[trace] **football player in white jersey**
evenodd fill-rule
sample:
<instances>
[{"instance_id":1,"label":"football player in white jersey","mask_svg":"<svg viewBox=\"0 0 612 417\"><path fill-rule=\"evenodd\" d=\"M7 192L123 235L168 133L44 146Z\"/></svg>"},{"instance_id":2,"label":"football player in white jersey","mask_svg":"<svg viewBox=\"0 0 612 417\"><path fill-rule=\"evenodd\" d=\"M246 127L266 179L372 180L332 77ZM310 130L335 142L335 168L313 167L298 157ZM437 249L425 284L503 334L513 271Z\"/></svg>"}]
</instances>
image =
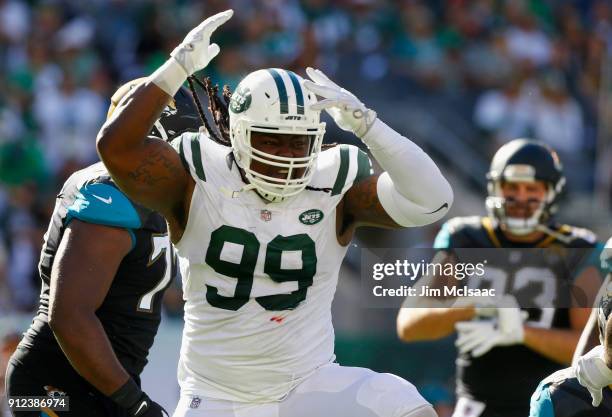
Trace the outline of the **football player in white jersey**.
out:
<instances>
[{"instance_id":1,"label":"football player in white jersey","mask_svg":"<svg viewBox=\"0 0 612 417\"><path fill-rule=\"evenodd\" d=\"M98 137L98 151L116 182L129 196L165 216L181 262L185 303L185 324L178 374L182 394L174 417L337 416L366 417L432 417L437 414L410 383L398 377L360 368L342 367L334 363L334 334L331 319L331 307L340 265L356 227L363 225L393 228L419 226L437 221L447 212L453 197L451 188L433 161L419 147L390 128L350 93L333 83L319 70L307 69L310 81L282 69L258 70L243 78L227 105L219 100L213 111L222 138L209 129L181 137L172 145L145 136L169 99L190 75L204 68L219 52L219 46L210 42L211 33L233 15L231 9L204 20L171 54L171 58L121 103ZM320 110L326 110L341 128L354 132L365 143L385 172L379 176L372 175L369 158L354 146L338 146L321 152L325 124L319 121Z\"/></svg>"}]
</instances>

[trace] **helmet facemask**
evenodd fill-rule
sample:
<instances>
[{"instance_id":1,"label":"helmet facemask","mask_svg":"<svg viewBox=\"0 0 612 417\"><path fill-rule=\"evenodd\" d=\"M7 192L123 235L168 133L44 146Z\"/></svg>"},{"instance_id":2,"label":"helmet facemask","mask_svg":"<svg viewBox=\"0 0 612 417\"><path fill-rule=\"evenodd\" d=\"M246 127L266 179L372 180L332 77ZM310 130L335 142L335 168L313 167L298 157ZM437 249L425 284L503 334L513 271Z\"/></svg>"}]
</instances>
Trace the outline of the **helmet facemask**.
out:
<instances>
[{"instance_id":1,"label":"helmet facemask","mask_svg":"<svg viewBox=\"0 0 612 417\"><path fill-rule=\"evenodd\" d=\"M312 110L310 106L316 102L316 97L303 88L301 78L288 71L277 69L257 71L248 75L239 85L232 97L230 105L230 136L235 159L249 183L244 189L255 189L261 197L271 202L280 202L303 191L310 182L314 173L317 159L320 152L326 124L319 121L320 112ZM309 138L308 151L303 157L288 157L262 151L253 146L252 136L253 132L265 133L267 136L280 135L304 136ZM282 178L265 174L266 168L280 170ZM257 166L265 168L256 170Z\"/></svg>"},{"instance_id":2,"label":"helmet facemask","mask_svg":"<svg viewBox=\"0 0 612 417\"><path fill-rule=\"evenodd\" d=\"M547 184L547 191L543 200L529 199L525 202L519 202L515 199L511 197L505 197L502 188L503 182L500 180L494 180L489 182L489 195L486 200L486 206L490 216L494 218L511 233L518 236L527 235L535 231L549 220L553 211L553 204L556 198L556 193L551 184ZM508 214L521 205L523 206L518 208L525 211L525 216L511 216Z\"/></svg>"},{"instance_id":3,"label":"helmet facemask","mask_svg":"<svg viewBox=\"0 0 612 417\"><path fill-rule=\"evenodd\" d=\"M243 171L251 186L265 199L271 202L279 202L304 190L311 180L318 155L321 149L323 134L322 129L285 129L276 127L254 126L243 121L241 126L236 129L233 134L234 152L238 164ZM303 135L309 137L308 152L304 157L286 157L264 152L254 147L252 143L252 132L259 132L271 135ZM252 168L257 164L280 169L285 176L281 178L266 175L260 171Z\"/></svg>"}]
</instances>

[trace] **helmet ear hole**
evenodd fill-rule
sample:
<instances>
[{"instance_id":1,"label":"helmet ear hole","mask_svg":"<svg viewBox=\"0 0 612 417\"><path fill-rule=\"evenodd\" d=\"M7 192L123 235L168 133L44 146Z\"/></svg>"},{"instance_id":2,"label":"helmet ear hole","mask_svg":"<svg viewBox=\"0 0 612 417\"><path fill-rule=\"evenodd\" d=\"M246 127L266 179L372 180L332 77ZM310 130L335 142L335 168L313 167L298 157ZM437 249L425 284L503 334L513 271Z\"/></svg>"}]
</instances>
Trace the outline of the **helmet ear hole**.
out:
<instances>
[{"instance_id":1,"label":"helmet ear hole","mask_svg":"<svg viewBox=\"0 0 612 417\"><path fill-rule=\"evenodd\" d=\"M271 98L269 94L266 92L265 91L265 95L269 100Z\"/></svg>"}]
</instances>

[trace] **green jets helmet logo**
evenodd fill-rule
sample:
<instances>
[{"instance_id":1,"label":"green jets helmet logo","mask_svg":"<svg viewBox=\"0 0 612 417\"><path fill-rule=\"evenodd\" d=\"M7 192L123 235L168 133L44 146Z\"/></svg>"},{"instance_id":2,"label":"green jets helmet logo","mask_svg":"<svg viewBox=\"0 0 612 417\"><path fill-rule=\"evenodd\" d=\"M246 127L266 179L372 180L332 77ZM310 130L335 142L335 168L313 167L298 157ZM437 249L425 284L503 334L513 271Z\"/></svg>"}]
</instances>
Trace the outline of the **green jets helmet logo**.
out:
<instances>
[{"instance_id":1,"label":"green jets helmet logo","mask_svg":"<svg viewBox=\"0 0 612 417\"><path fill-rule=\"evenodd\" d=\"M317 209L310 209L300 214L299 217L300 222L306 225L313 225L318 223L323 219L324 215L322 211Z\"/></svg>"},{"instance_id":2,"label":"green jets helmet logo","mask_svg":"<svg viewBox=\"0 0 612 417\"><path fill-rule=\"evenodd\" d=\"M247 87L240 87L232 94L229 107L233 113L240 113L246 111L250 107L252 99L250 89Z\"/></svg>"}]
</instances>

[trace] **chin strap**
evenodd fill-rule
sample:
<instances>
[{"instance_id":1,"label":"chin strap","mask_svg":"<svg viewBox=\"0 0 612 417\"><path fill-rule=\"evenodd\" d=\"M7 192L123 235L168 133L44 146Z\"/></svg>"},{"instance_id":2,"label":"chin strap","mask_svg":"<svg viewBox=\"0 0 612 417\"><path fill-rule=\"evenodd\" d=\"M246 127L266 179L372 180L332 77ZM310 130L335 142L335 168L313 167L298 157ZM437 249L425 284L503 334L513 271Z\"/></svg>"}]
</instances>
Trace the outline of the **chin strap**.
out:
<instances>
[{"instance_id":1,"label":"chin strap","mask_svg":"<svg viewBox=\"0 0 612 417\"><path fill-rule=\"evenodd\" d=\"M541 231L551 236L553 236L560 241L566 244L570 243L572 239L570 236L567 236L554 230L553 230L546 225L544 224L539 224L536 226L536 230Z\"/></svg>"}]
</instances>

